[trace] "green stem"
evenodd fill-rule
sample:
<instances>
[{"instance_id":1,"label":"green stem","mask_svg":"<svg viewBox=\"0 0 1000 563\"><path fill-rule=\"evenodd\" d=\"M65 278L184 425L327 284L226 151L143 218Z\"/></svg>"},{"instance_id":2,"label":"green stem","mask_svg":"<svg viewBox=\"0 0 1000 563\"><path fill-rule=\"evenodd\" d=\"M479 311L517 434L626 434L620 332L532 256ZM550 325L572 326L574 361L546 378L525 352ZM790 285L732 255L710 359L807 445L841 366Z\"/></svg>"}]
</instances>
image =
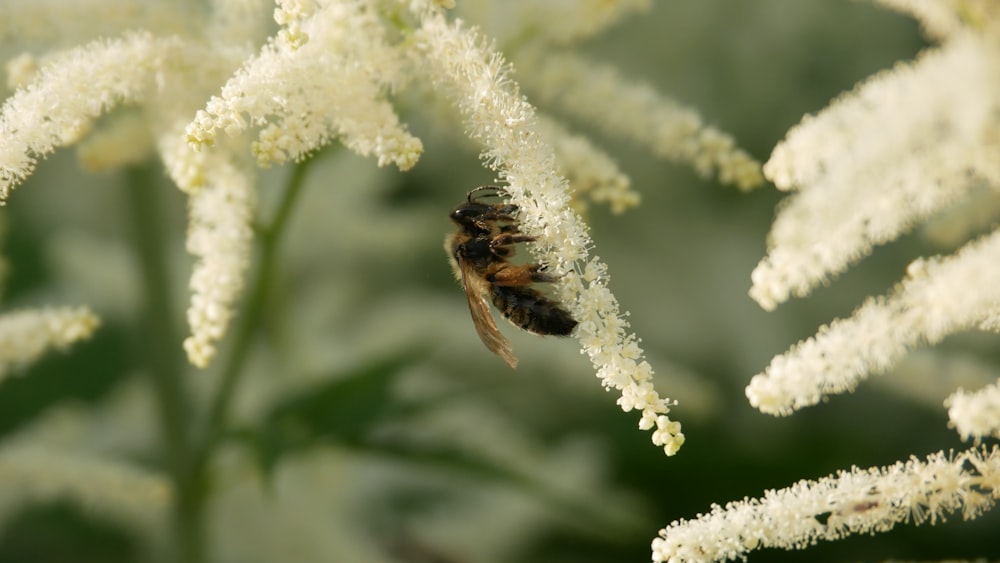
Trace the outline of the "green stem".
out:
<instances>
[{"instance_id":1,"label":"green stem","mask_svg":"<svg viewBox=\"0 0 1000 563\"><path fill-rule=\"evenodd\" d=\"M146 306L140 344L154 381L161 425L166 444L166 454L176 496L173 509L174 531L176 535L176 559L188 563L203 563L207 560L204 533L205 505L207 501L207 460L223 433L232 396L244 369L252 341L264 313L274 274L278 245L305 178L307 162L296 166L271 224L260 232L261 258L232 347L224 365L222 377L209 411L206 431L200 444L195 444L188 422L191 408L190 400L183 386L184 362L180 337L173 318L174 304L169 290L165 251L165 229L160 212L161 207L151 168L130 169L128 193L135 247L139 258Z\"/></svg>"},{"instance_id":2,"label":"green stem","mask_svg":"<svg viewBox=\"0 0 1000 563\"><path fill-rule=\"evenodd\" d=\"M147 372L153 377L161 429L165 440L167 462L176 495L173 514L179 559L191 563L203 563L204 549L201 502L202 486L197 474L193 471L188 420L190 402L183 386L183 363L181 341L172 315L174 310L168 280L172 279L166 267L165 242L166 229L162 219L159 186L151 167L131 168L127 175L127 195L134 243L139 262L145 301L144 321L137 331L141 339L139 343Z\"/></svg>"},{"instance_id":3,"label":"green stem","mask_svg":"<svg viewBox=\"0 0 1000 563\"><path fill-rule=\"evenodd\" d=\"M250 347L265 310L273 282L278 246L289 217L301 191L309 164L313 158L297 164L294 168L286 190L271 223L258 231L261 247L260 262L254 278L251 282L245 307L229 354L224 365L222 378L213 400L208 418L208 433L203 454L206 456L223 433L234 389L243 373Z\"/></svg>"}]
</instances>

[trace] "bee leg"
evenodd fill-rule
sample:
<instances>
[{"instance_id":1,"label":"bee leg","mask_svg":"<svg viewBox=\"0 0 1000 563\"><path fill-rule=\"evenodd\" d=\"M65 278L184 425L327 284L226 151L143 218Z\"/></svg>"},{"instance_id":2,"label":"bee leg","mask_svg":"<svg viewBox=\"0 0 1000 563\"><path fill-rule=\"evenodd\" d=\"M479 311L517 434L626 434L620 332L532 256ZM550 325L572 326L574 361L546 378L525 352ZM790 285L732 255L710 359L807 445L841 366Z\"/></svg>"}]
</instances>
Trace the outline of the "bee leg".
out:
<instances>
[{"instance_id":1,"label":"bee leg","mask_svg":"<svg viewBox=\"0 0 1000 563\"><path fill-rule=\"evenodd\" d=\"M531 272L532 280L536 282L541 282L545 283L554 282L558 280L560 276L545 271L546 266L539 264L531 264L531 265L524 266Z\"/></svg>"},{"instance_id":2,"label":"bee leg","mask_svg":"<svg viewBox=\"0 0 1000 563\"><path fill-rule=\"evenodd\" d=\"M497 247L491 247L490 252L496 257L502 260L509 258L514 254L514 248L510 246L499 246Z\"/></svg>"},{"instance_id":3,"label":"bee leg","mask_svg":"<svg viewBox=\"0 0 1000 563\"><path fill-rule=\"evenodd\" d=\"M516 219L513 214L517 211L517 206L511 205L498 205L488 211L484 211L477 216L473 221L477 227L485 231L490 231L494 223L499 222L506 222L515 223Z\"/></svg>"},{"instance_id":4,"label":"bee leg","mask_svg":"<svg viewBox=\"0 0 1000 563\"><path fill-rule=\"evenodd\" d=\"M498 205L487 211L483 211L480 215L480 219L487 221L508 221L513 222L517 220L514 215L517 211L518 207L514 205Z\"/></svg>"},{"instance_id":5,"label":"bee leg","mask_svg":"<svg viewBox=\"0 0 1000 563\"><path fill-rule=\"evenodd\" d=\"M504 232L492 238L489 243L490 252L494 255L502 259L508 258L514 254L513 244L521 242L530 242L536 240L535 237L524 235L516 231L511 232Z\"/></svg>"},{"instance_id":6,"label":"bee leg","mask_svg":"<svg viewBox=\"0 0 1000 563\"><path fill-rule=\"evenodd\" d=\"M505 265L486 276L487 281L498 286L528 286L536 282L549 282L556 281L559 277L542 271L542 266L535 264L531 265L516 266L514 265Z\"/></svg>"},{"instance_id":7,"label":"bee leg","mask_svg":"<svg viewBox=\"0 0 1000 563\"><path fill-rule=\"evenodd\" d=\"M536 240L536 237L528 236L516 231L507 232L503 232L493 238L490 243L491 248L503 247L522 242L532 242Z\"/></svg>"}]
</instances>

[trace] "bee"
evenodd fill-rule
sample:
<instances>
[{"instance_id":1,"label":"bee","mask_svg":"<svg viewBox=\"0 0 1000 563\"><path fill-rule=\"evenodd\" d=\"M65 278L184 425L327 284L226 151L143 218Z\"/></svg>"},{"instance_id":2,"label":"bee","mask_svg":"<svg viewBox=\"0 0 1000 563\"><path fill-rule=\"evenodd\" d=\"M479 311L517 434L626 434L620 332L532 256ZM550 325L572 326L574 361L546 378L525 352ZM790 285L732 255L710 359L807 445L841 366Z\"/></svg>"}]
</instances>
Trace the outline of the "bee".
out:
<instances>
[{"instance_id":1,"label":"bee","mask_svg":"<svg viewBox=\"0 0 1000 563\"><path fill-rule=\"evenodd\" d=\"M489 190L498 197L507 193L503 188L496 186L480 186L467 193L467 201L458 206L450 215L450 219L459 227L458 231L449 235L445 241L445 248L456 277L464 286L474 326L481 340L489 350L498 355L512 368L516 368L518 362L512 351L509 341L500 333L489 311L487 297L501 314L519 328L538 335L568 336L578 322L558 303L544 296L530 285L556 281L558 276L548 273L540 264L514 265L507 261L514 253L514 244L535 241L534 237L519 232L516 216L518 206L507 203L481 203L481 192Z\"/></svg>"}]
</instances>

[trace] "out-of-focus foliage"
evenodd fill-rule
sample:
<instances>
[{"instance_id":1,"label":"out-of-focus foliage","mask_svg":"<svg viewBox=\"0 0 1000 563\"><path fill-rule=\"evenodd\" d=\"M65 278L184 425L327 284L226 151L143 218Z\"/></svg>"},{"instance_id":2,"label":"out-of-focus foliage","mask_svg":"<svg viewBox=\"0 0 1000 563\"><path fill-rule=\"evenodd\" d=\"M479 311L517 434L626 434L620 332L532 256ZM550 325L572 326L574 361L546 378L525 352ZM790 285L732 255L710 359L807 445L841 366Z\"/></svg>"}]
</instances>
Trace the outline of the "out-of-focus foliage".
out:
<instances>
[{"instance_id":1,"label":"out-of-focus foliage","mask_svg":"<svg viewBox=\"0 0 1000 563\"><path fill-rule=\"evenodd\" d=\"M866 467L964 445L947 426L941 402L956 386L978 387L996 378L1000 362L993 337L961 334L860 391L781 420L761 414L747 404L743 387L770 359L832 318L848 315L866 296L886 292L915 257L943 251L918 232L883 247L831 285L767 314L747 296L751 271L761 257L779 196L770 188L742 194L634 146L577 124L615 158L643 203L618 215L597 204L587 210L597 251L614 271L613 289L657 372L655 384L680 402L670 415L685 423L686 444L677 456L666 458L604 394L573 342L524 335L502 325L522 361L514 373L482 347L441 248L449 213L471 187L492 181L471 147L437 124L417 97L401 97L397 107L425 151L411 172L377 169L374 163L334 147L315 154L279 245L270 284L230 406L230 429L214 439L205 482L194 488L206 499L202 525L209 561L589 562L649 560L649 541L663 525L721 504L853 465ZM149 162L126 174L83 172L69 150L45 159L4 210L4 310L43 303L86 303L103 321L94 336L0 381L0 448L41 447L128 462L138 471L122 478L122 492L151 491L144 519L129 519L129 498L81 506L70 503L73 475L87 476L94 466L66 464L38 494L29 484L49 473L0 469L0 561L158 561L177 553L168 534L170 497L156 497L155 479L174 472L155 401L157 368L183 364L184 303L192 263L184 253L185 199ZM761 161L792 125L868 75L914 56L926 46L915 21L864 2L772 0L743 1L658 2L648 14L627 18L582 48L585 54L692 106ZM953 521L820 545L806 553L766 551L751 554L753 561L1000 558L997 513L969 523ZM130 188L150 192L165 286L152 294L143 276ZM184 393L206 414L226 367L184 373ZM266 171L259 180L261 222L273 217L293 170L290 166ZM168 299L171 331L149 331L151 297ZM962 376L945 387L934 382L943 372ZM178 412L185 425L197 429L204 420ZM234 334L220 344L221 360L232 350ZM558 117L562 108L540 106Z\"/></svg>"}]
</instances>

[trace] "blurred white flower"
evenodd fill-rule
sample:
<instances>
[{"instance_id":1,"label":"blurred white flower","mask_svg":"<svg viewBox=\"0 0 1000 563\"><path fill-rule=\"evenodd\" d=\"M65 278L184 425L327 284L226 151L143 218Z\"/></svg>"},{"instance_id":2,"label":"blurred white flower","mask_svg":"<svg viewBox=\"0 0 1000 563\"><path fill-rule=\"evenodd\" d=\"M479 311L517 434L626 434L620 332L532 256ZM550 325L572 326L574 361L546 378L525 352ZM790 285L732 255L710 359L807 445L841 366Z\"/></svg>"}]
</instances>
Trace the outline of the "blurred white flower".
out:
<instances>
[{"instance_id":1,"label":"blurred white flower","mask_svg":"<svg viewBox=\"0 0 1000 563\"><path fill-rule=\"evenodd\" d=\"M970 392L960 389L946 399L945 405L948 409L948 415L950 423L958 432L963 439L1000 438L1000 382L995 382L976 391Z\"/></svg>"},{"instance_id":2,"label":"blurred white flower","mask_svg":"<svg viewBox=\"0 0 1000 563\"><path fill-rule=\"evenodd\" d=\"M896 238L918 222L958 201L981 182L1000 186L1000 161L995 155L1000 146L996 133L999 103L993 94L1000 89L1000 58L995 37L965 33L925 53L914 64L903 64L869 79L852 92L841 97L816 116L809 116L788 132L786 139L777 145L763 170L780 189L797 191L783 205L769 236L769 254L753 271L751 296L768 311L792 295L801 296L870 253L873 247Z\"/></svg>"},{"instance_id":3,"label":"blurred white flower","mask_svg":"<svg viewBox=\"0 0 1000 563\"><path fill-rule=\"evenodd\" d=\"M75 342L89 337L99 325L97 317L88 309L84 307L73 308L67 307L60 308L48 307L7 313L0 316L0 378L7 376L14 369L34 362L47 350L64 348Z\"/></svg>"},{"instance_id":4,"label":"blurred white flower","mask_svg":"<svg viewBox=\"0 0 1000 563\"><path fill-rule=\"evenodd\" d=\"M1000 11L995 3L972 0L881 0L882 4L918 17L929 36L942 42L913 61L876 75L795 126L775 148L763 171L781 189L795 192L782 204L768 240L769 252L753 272L750 294L767 311L793 296L802 296L871 252L873 247L899 237L914 225L970 196L987 204L952 208L941 237L972 232L986 223L983 210L996 209L981 192L1000 189L1000 98ZM803 481L756 499L732 502L690 521L674 521L653 543L654 561L724 560L766 547L796 549L857 533L885 532L899 522L931 523L959 510L967 520L992 507L998 494L998 449L973 449L955 455L939 452L922 461L914 458L885 468L853 469L816 481ZM850 318L835 320L773 360L745 389L751 405L768 414L787 415L836 393L853 390L862 379L891 369L913 349L966 329L1000 330L1000 231L995 230L949 256L916 260L908 266L905 278L887 295L869 298ZM952 424L964 438L996 437L1000 399L994 384L974 393L957 392L946 401Z\"/></svg>"}]
</instances>

